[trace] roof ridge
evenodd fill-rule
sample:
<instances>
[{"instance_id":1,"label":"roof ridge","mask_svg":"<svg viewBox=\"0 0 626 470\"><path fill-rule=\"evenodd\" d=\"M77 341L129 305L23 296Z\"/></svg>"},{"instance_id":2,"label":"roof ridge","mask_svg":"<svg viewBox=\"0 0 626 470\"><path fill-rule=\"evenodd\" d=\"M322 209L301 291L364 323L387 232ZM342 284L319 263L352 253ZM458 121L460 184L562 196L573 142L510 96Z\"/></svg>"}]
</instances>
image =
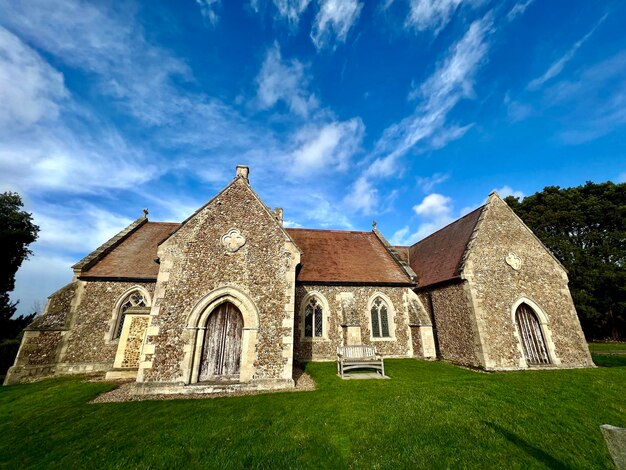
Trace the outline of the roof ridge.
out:
<instances>
[{"instance_id":1,"label":"roof ridge","mask_svg":"<svg viewBox=\"0 0 626 470\"><path fill-rule=\"evenodd\" d=\"M148 222L147 216L143 215L134 221L122 230L102 244L86 256L72 266L72 268L75 274L79 274L91 268L126 239L139 228Z\"/></svg>"},{"instance_id":2,"label":"roof ridge","mask_svg":"<svg viewBox=\"0 0 626 470\"><path fill-rule=\"evenodd\" d=\"M389 244L389 243L382 233L374 225L372 232L383 246L387 252L398 265L402 268L404 272L411 281L412 282L416 282L416 274L412 268L401 258L393 246Z\"/></svg>"},{"instance_id":3,"label":"roof ridge","mask_svg":"<svg viewBox=\"0 0 626 470\"><path fill-rule=\"evenodd\" d=\"M457 266L456 271L460 277L462 275L465 268L465 265L472 247L478 235L479 230L486 215L489 205L489 201L481 206L481 212L466 243L464 251ZM489 195L493 194L493 192Z\"/></svg>"},{"instance_id":4,"label":"roof ridge","mask_svg":"<svg viewBox=\"0 0 626 470\"><path fill-rule=\"evenodd\" d=\"M314 228L292 227L288 227L284 229L287 230L310 231L321 232L344 233L361 233L370 234L373 232L369 231L346 230L334 229L324 229Z\"/></svg>"}]
</instances>

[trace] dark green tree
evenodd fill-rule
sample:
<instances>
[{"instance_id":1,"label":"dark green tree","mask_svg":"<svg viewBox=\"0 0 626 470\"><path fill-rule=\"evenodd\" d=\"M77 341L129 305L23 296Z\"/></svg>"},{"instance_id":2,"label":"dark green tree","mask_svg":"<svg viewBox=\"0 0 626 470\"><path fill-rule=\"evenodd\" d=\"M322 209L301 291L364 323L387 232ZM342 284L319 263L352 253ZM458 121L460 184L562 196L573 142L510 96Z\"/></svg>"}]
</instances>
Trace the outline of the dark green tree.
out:
<instances>
[{"instance_id":1,"label":"dark green tree","mask_svg":"<svg viewBox=\"0 0 626 470\"><path fill-rule=\"evenodd\" d=\"M509 205L564 265L569 274L571 292L587 339L603 339L626 340L626 184L614 184L610 182L599 184L588 182L582 186L562 189L556 186L545 187L544 190L522 200L510 196L505 199Z\"/></svg>"},{"instance_id":2,"label":"dark green tree","mask_svg":"<svg viewBox=\"0 0 626 470\"><path fill-rule=\"evenodd\" d=\"M13 337L32 320L33 315L21 316L16 319L12 319L16 310L17 302L11 302L9 296L15 285L15 274L23 262L33 252L27 247L38 238L39 227L33 223L31 214L23 210L23 202L17 193L5 192L0 195L0 325L0 338L6 338Z\"/></svg>"}]
</instances>

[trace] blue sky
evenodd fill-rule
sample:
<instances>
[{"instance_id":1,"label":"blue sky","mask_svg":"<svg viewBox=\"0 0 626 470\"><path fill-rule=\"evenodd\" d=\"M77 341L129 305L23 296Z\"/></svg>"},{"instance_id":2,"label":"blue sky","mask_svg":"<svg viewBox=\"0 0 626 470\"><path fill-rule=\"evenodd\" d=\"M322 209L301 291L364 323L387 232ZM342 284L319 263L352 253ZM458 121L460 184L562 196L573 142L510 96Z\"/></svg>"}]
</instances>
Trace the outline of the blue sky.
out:
<instances>
[{"instance_id":1,"label":"blue sky","mask_svg":"<svg viewBox=\"0 0 626 470\"><path fill-rule=\"evenodd\" d=\"M373 219L393 243L410 244L480 205L494 188L502 195L528 196L548 185L573 186L589 181L626 181L626 36L623 32L626 4L620 1L532 0L491 1L483 0L279 0L143 2L0 1L0 190L18 190L42 231L33 256L18 272L15 294L23 314L71 279L69 266L142 214L141 208L149 207L151 221L182 221L232 179L236 163L250 165L252 186L270 207L284 207L287 226L298 227L369 230Z\"/></svg>"}]
</instances>

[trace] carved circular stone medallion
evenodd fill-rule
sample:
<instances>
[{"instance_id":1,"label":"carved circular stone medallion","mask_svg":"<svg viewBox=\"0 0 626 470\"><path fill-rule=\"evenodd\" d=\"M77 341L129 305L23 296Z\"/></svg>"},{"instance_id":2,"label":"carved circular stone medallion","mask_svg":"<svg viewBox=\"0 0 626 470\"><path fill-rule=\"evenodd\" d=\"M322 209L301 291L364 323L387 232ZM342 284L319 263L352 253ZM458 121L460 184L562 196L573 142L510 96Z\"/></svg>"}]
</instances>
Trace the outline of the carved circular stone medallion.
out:
<instances>
[{"instance_id":1,"label":"carved circular stone medallion","mask_svg":"<svg viewBox=\"0 0 626 470\"><path fill-rule=\"evenodd\" d=\"M517 271L519 271L521 267L522 263L522 261L520 257L516 254L511 252L506 256L505 260L508 265L513 269Z\"/></svg>"},{"instance_id":2,"label":"carved circular stone medallion","mask_svg":"<svg viewBox=\"0 0 626 470\"><path fill-rule=\"evenodd\" d=\"M228 252L233 253L239 250L246 242L245 238L238 229L233 228L223 235L220 240L222 244Z\"/></svg>"}]
</instances>

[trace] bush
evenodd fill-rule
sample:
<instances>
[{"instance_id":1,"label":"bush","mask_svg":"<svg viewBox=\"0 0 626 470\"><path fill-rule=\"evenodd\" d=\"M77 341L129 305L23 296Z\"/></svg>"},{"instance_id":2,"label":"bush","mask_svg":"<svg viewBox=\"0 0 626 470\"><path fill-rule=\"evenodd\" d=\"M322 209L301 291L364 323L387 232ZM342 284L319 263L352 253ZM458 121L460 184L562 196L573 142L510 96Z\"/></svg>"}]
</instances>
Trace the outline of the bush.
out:
<instances>
[{"instance_id":1,"label":"bush","mask_svg":"<svg viewBox=\"0 0 626 470\"><path fill-rule=\"evenodd\" d=\"M12 366L14 362L17 355L21 340L17 339L13 339L11 340L7 340L0 342L0 376L6 375L7 370Z\"/></svg>"}]
</instances>

